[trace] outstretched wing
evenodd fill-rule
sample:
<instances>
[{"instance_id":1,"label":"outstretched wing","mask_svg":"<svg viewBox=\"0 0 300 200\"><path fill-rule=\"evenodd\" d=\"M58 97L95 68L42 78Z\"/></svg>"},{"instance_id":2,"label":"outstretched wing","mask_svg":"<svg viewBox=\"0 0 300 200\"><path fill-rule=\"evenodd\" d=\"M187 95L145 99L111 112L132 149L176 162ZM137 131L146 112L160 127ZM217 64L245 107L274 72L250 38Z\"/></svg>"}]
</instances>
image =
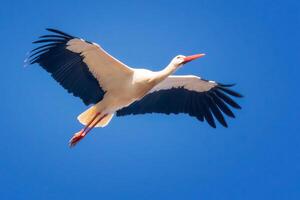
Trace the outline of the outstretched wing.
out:
<instances>
[{"instance_id":1,"label":"outstretched wing","mask_svg":"<svg viewBox=\"0 0 300 200\"><path fill-rule=\"evenodd\" d=\"M30 64L37 63L50 73L54 79L62 85L67 91L75 96L80 97L86 105L94 104L102 100L104 93L112 88L117 87L113 80L128 76L132 73L132 70L106 52L98 45L70 35L61 31L53 29L46 29L52 33L49 35L44 35L40 37L40 39L34 42L42 45L32 50L29 59Z\"/></svg>"},{"instance_id":2,"label":"outstretched wing","mask_svg":"<svg viewBox=\"0 0 300 200\"><path fill-rule=\"evenodd\" d=\"M243 96L228 88L234 85L226 85L210 81L204 80L199 77L191 75L187 76L171 76L166 79L156 86L147 94L141 99L122 109L117 112L117 116L122 116L132 114L160 113L171 114L185 113L197 118L198 120L202 121L206 120L209 124L211 126L215 128L216 126L214 118L218 120L225 128L227 125L223 114L233 118L235 117L230 108L231 107L238 109L242 108L229 96L239 97Z\"/></svg>"}]
</instances>

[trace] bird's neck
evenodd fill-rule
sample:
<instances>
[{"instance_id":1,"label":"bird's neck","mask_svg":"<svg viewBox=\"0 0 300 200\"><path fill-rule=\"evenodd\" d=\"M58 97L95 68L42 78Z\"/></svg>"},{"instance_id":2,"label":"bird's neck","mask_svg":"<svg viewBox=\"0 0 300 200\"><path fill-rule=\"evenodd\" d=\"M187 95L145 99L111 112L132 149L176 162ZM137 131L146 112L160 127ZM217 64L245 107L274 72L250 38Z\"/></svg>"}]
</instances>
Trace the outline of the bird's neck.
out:
<instances>
[{"instance_id":1,"label":"bird's neck","mask_svg":"<svg viewBox=\"0 0 300 200\"><path fill-rule=\"evenodd\" d=\"M157 72L155 79L155 81L157 84L162 81L170 75L174 73L176 70L177 69L175 65L171 63L169 65L162 70Z\"/></svg>"}]
</instances>

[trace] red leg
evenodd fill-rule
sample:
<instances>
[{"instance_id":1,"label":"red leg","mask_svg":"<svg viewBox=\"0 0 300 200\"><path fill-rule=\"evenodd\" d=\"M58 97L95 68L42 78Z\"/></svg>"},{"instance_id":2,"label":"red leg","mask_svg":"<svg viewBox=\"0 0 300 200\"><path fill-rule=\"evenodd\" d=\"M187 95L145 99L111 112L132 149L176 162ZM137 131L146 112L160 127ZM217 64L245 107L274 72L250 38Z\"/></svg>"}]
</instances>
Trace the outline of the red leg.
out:
<instances>
[{"instance_id":1,"label":"red leg","mask_svg":"<svg viewBox=\"0 0 300 200\"><path fill-rule=\"evenodd\" d=\"M74 146L86 135L85 132L96 118L101 114L99 113L97 113L86 125L83 129L73 135L74 136L70 139L69 143L70 147L73 147Z\"/></svg>"},{"instance_id":2,"label":"red leg","mask_svg":"<svg viewBox=\"0 0 300 200\"><path fill-rule=\"evenodd\" d=\"M101 114L99 113L97 113L93 118L85 127L85 128L75 134L74 135L69 142L70 147L73 147L74 146L90 132L104 117L108 115L107 114L99 118L99 119L95 121L96 118ZM94 121L96 122L94 123L93 123ZM92 126L89 125L93 124L92 125Z\"/></svg>"},{"instance_id":3,"label":"red leg","mask_svg":"<svg viewBox=\"0 0 300 200\"><path fill-rule=\"evenodd\" d=\"M92 126L87 128L84 132L84 136L88 134L102 119L108 115L106 113L105 115L98 119Z\"/></svg>"},{"instance_id":4,"label":"red leg","mask_svg":"<svg viewBox=\"0 0 300 200\"><path fill-rule=\"evenodd\" d=\"M98 115L99 117L100 113L97 113L90 121L84 128L85 129L82 129L81 133L84 133L89 127L92 123L97 117Z\"/></svg>"}]
</instances>

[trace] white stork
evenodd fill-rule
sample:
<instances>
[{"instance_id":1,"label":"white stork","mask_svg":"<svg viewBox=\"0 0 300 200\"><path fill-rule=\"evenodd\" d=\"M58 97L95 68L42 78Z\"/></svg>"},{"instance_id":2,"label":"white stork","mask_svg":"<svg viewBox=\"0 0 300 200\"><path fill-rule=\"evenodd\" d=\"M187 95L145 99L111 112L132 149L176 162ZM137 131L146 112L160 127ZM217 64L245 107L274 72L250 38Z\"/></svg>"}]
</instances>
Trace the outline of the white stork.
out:
<instances>
[{"instance_id":1,"label":"white stork","mask_svg":"<svg viewBox=\"0 0 300 200\"><path fill-rule=\"evenodd\" d=\"M228 127L224 118L223 113L230 117L235 117L229 106L238 109L242 108L228 96L241 97L241 95L228 88L234 85L221 84L214 81L207 81L197 76L191 75L174 76L172 75L178 68L191 61L204 56L204 54L198 54L190 56L179 55L173 58L169 64L161 71L152 71L144 69L137 69L129 67L113 57L103 50L99 45L68 34L58 30L49 28L50 35L42 35L39 40L32 42L44 44L32 50L29 59L30 64L38 63L43 68L59 83L70 93L81 98L85 105L94 105L79 115L78 119L85 127L74 135L69 142L70 146L73 146L91 131L95 127L103 127L107 125L114 115L121 116L133 114L160 113L171 114L186 113L202 121L206 120L211 127L216 127L214 118L218 120L224 127Z\"/></svg>"}]
</instances>

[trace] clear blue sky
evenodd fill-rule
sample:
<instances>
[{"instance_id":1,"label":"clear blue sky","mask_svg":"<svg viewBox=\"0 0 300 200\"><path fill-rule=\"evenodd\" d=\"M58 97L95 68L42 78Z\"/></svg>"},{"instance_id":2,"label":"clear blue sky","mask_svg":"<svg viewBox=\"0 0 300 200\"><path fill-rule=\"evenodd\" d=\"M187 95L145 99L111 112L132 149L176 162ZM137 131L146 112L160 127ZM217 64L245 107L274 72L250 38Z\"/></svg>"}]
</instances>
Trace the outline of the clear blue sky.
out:
<instances>
[{"instance_id":1,"label":"clear blue sky","mask_svg":"<svg viewBox=\"0 0 300 200\"><path fill-rule=\"evenodd\" d=\"M0 98L1 117L0 162L0 200L25 199L105 199L110 200L141 199L146 200L173 199L204 200L267 199L300 199L300 170L299 81L298 77L300 65L300 3L296 0L213 1L209 0L185 1L47 1L1 1L0 12L1 61ZM207 53L207 56L183 67L178 74L195 74L205 78L227 83L238 83L235 89L246 96L239 101L244 109L236 112L237 119L229 121L229 128L212 129L208 125L186 116L145 115L115 118L107 128L95 130L74 149L69 149L67 143L70 137L81 128L75 117L86 108L80 100L68 94L44 71L37 65L24 68L23 61L28 51L33 48L32 41L45 32L45 27L53 27L98 43L113 55L129 65L157 70L165 66L174 55L181 54Z\"/></svg>"}]
</instances>

